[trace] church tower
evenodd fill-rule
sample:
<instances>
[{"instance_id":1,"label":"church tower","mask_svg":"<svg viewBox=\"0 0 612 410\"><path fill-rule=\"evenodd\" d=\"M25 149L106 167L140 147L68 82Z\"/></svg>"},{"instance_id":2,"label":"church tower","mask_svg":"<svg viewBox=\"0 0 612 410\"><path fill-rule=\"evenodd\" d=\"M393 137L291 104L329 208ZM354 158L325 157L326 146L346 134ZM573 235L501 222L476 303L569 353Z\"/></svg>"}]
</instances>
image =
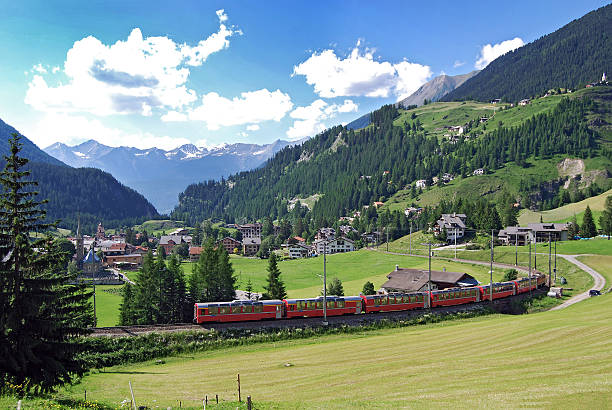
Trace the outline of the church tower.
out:
<instances>
[{"instance_id":1,"label":"church tower","mask_svg":"<svg viewBox=\"0 0 612 410\"><path fill-rule=\"evenodd\" d=\"M605 71L602 76L601 82L604 83L608 82L607 81L607 77Z\"/></svg>"}]
</instances>

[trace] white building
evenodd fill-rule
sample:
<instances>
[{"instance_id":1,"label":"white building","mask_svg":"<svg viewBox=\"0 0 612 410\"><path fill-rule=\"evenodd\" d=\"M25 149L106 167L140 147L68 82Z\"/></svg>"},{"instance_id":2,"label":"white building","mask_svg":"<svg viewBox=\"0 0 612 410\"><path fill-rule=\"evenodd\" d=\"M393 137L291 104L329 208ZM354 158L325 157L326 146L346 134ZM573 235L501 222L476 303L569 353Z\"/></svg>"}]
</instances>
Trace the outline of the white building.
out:
<instances>
[{"instance_id":1,"label":"white building","mask_svg":"<svg viewBox=\"0 0 612 410\"><path fill-rule=\"evenodd\" d=\"M477 169L473 171L473 175L483 175L484 173L484 169L482 168L478 168L480 169Z\"/></svg>"},{"instance_id":2,"label":"white building","mask_svg":"<svg viewBox=\"0 0 612 410\"><path fill-rule=\"evenodd\" d=\"M322 253L330 254L350 252L355 250L354 242L347 238L343 237L339 237L328 241L324 240L316 240L313 244L315 248L315 252L318 254L324 254Z\"/></svg>"},{"instance_id":3,"label":"white building","mask_svg":"<svg viewBox=\"0 0 612 410\"><path fill-rule=\"evenodd\" d=\"M417 180L416 183L416 188L425 188L426 186L426 180L422 179L423 180Z\"/></svg>"},{"instance_id":4,"label":"white building","mask_svg":"<svg viewBox=\"0 0 612 410\"><path fill-rule=\"evenodd\" d=\"M309 256L311 256L311 247L308 246L304 244L296 243L298 244L291 244L287 246L288 253L290 258L305 258Z\"/></svg>"}]
</instances>

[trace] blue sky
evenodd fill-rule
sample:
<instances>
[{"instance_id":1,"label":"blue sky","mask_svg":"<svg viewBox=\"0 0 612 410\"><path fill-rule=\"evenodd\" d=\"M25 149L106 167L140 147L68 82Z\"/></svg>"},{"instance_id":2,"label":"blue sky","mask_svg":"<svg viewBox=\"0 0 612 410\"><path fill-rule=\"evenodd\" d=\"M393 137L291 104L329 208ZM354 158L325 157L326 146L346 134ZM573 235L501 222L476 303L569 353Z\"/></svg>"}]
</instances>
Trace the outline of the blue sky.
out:
<instances>
[{"instance_id":1,"label":"blue sky","mask_svg":"<svg viewBox=\"0 0 612 410\"><path fill-rule=\"evenodd\" d=\"M42 1L0 2L3 18L0 27L0 118L18 129L42 148L58 141L73 144L92 138L108 145L171 148L190 142L202 147L237 142L268 143L278 139L298 139L339 123L346 123L386 103L395 102L438 74L460 74L485 66L499 54L536 39L601 6L605 1L579 0L490 2L304 1L164 1L132 2L106 0L82 2Z\"/></svg>"}]
</instances>

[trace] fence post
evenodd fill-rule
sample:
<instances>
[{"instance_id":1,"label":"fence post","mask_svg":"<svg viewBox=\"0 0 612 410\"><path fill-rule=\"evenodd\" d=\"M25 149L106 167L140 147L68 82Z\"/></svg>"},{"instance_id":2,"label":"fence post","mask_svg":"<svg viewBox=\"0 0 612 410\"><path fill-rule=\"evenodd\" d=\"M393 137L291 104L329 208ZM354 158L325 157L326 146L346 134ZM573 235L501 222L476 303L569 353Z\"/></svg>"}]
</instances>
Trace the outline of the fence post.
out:
<instances>
[{"instance_id":1,"label":"fence post","mask_svg":"<svg viewBox=\"0 0 612 410\"><path fill-rule=\"evenodd\" d=\"M252 410L252 407L251 396L249 396L251 395L247 396L247 410Z\"/></svg>"},{"instance_id":2,"label":"fence post","mask_svg":"<svg viewBox=\"0 0 612 410\"><path fill-rule=\"evenodd\" d=\"M85 390L84 393L84 400L86 403L87 399L87 390Z\"/></svg>"},{"instance_id":3,"label":"fence post","mask_svg":"<svg viewBox=\"0 0 612 410\"><path fill-rule=\"evenodd\" d=\"M131 394L133 408L136 409L136 402L134 396L133 389L131 383L131 381L129 381L130 392Z\"/></svg>"},{"instance_id":4,"label":"fence post","mask_svg":"<svg viewBox=\"0 0 612 410\"><path fill-rule=\"evenodd\" d=\"M238 390L238 394L239 402L241 402L241 398L240 383L240 376L239 373L237 378Z\"/></svg>"},{"instance_id":5,"label":"fence post","mask_svg":"<svg viewBox=\"0 0 612 410\"><path fill-rule=\"evenodd\" d=\"M216 400L216 404L218 404L219 403L218 394L215 395Z\"/></svg>"}]
</instances>

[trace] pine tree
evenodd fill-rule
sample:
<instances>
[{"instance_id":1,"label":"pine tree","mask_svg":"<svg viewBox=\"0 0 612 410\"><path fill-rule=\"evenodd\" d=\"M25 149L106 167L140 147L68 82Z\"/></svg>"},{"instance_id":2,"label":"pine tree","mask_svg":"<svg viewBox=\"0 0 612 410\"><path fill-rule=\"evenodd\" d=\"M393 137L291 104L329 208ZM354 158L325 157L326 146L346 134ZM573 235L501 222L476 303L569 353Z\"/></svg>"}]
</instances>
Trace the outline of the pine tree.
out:
<instances>
[{"instance_id":1,"label":"pine tree","mask_svg":"<svg viewBox=\"0 0 612 410\"><path fill-rule=\"evenodd\" d=\"M233 268L226 250L223 246L219 246L217 250L217 262L216 273L218 277L218 295L216 299L218 301L231 301L235 299L236 279Z\"/></svg>"},{"instance_id":2,"label":"pine tree","mask_svg":"<svg viewBox=\"0 0 612 410\"><path fill-rule=\"evenodd\" d=\"M120 314L119 325L132 325L137 323L137 316L135 304L135 298L134 294L133 287L130 283L126 283L123 288L123 298L122 302L120 306Z\"/></svg>"},{"instance_id":3,"label":"pine tree","mask_svg":"<svg viewBox=\"0 0 612 410\"><path fill-rule=\"evenodd\" d=\"M74 376L82 376L87 369L79 354L86 347L78 337L87 334L86 326L92 324L91 307L88 301L91 295L83 285L73 285L77 280L75 271L67 272L65 261L66 255L50 236L30 242L29 232L43 232L51 226L43 221L46 213L40 209L42 203L35 200L37 193L32 189L36 182L24 180L30 173L23 170L28 160L19 156L22 145L18 134L13 134L9 140L11 155L4 157L6 164L0 176L0 309L0 385L10 383L24 386L24 390L47 391L58 385L70 382Z\"/></svg>"},{"instance_id":4,"label":"pine tree","mask_svg":"<svg viewBox=\"0 0 612 410\"><path fill-rule=\"evenodd\" d=\"M341 280L336 277L334 277L331 282L328 286L327 293L328 297L329 295L338 296L344 296L344 291L343 286Z\"/></svg>"},{"instance_id":5,"label":"pine tree","mask_svg":"<svg viewBox=\"0 0 612 410\"><path fill-rule=\"evenodd\" d=\"M600 218L600 225L604 234L607 234L609 241L612 234L612 195L606 198L604 210Z\"/></svg>"},{"instance_id":6,"label":"pine tree","mask_svg":"<svg viewBox=\"0 0 612 410\"><path fill-rule=\"evenodd\" d=\"M596 236L597 232L595 224L593 218L592 212L588 204L583 216L583 223L580 230L581 237L590 238Z\"/></svg>"},{"instance_id":7,"label":"pine tree","mask_svg":"<svg viewBox=\"0 0 612 410\"><path fill-rule=\"evenodd\" d=\"M169 310L169 321L173 323L182 322L187 318L185 314L187 310L186 288L184 274L179 258L174 254L168 261L167 272L168 272L167 283L167 303Z\"/></svg>"},{"instance_id":8,"label":"pine tree","mask_svg":"<svg viewBox=\"0 0 612 410\"><path fill-rule=\"evenodd\" d=\"M283 299L287 296L284 284L280 277L281 273L277 265L277 258L275 252L270 255L267 271L268 271L267 284L264 288L267 291L263 294L262 299Z\"/></svg>"},{"instance_id":9,"label":"pine tree","mask_svg":"<svg viewBox=\"0 0 612 410\"><path fill-rule=\"evenodd\" d=\"M251 300L253 292L253 287L251 279L249 278L247 281L245 288L245 292L248 299L249 300Z\"/></svg>"},{"instance_id":10,"label":"pine tree","mask_svg":"<svg viewBox=\"0 0 612 410\"><path fill-rule=\"evenodd\" d=\"M157 273L157 266L151 250L145 255L141 269L135 281L135 303L138 320L138 324L156 324L159 317L160 287L159 277Z\"/></svg>"},{"instance_id":11,"label":"pine tree","mask_svg":"<svg viewBox=\"0 0 612 410\"><path fill-rule=\"evenodd\" d=\"M374 285L372 282L368 281L364 284L362 292L365 295L372 295L376 293L375 288L374 290Z\"/></svg>"},{"instance_id":12,"label":"pine tree","mask_svg":"<svg viewBox=\"0 0 612 410\"><path fill-rule=\"evenodd\" d=\"M574 215L568 227L568 237L570 240L574 240L576 236L580 234L580 228L577 222L577 220L576 215Z\"/></svg>"}]
</instances>

